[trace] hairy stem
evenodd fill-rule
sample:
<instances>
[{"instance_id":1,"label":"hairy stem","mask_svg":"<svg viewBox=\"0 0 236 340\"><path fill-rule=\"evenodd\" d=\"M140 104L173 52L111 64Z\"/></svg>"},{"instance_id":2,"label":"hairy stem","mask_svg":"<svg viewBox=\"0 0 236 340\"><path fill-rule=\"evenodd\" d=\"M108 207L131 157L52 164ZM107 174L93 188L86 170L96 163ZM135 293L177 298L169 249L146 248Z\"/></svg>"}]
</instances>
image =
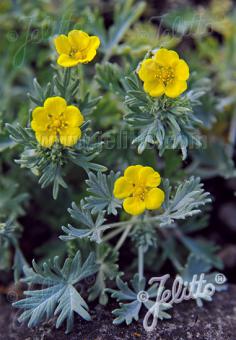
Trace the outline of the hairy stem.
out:
<instances>
[{"instance_id":1,"label":"hairy stem","mask_svg":"<svg viewBox=\"0 0 236 340\"><path fill-rule=\"evenodd\" d=\"M102 225L100 229L99 227L99 231L103 231L114 228L124 226L126 226L130 224L134 225L135 224L140 223L140 220L136 219L131 220L127 221L113 223L104 225L103 227ZM154 217L146 218L142 221L145 223L150 222L154 222L160 220L162 218L163 214Z\"/></svg>"},{"instance_id":2,"label":"hairy stem","mask_svg":"<svg viewBox=\"0 0 236 340\"><path fill-rule=\"evenodd\" d=\"M115 248L115 250L119 250L121 248L125 241L133 225L131 224L127 226L120 238Z\"/></svg>"},{"instance_id":3,"label":"hairy stem","mask_svg":"<svg viewBox=\"0 0 236 340\"><path fill-rule=\"evenodd\" d=\"M103 241L106 242L108 241L122 232L126 227L127 226L122 226L118 228L105 235L103 238Z\"/></svg>"},{"instance_id":4,"label":"hairy stem","mask_svg":"<svg viewBox=\"0 0 236 340\"><path fill-rule=\"evenodd\" d=\"M144 275L144 250L142 245L140 245L138 249L138 265L139 281L141 281L143 279Z\"/></svg>"},{"instance_id":5,"label":"hairy stem","mask_svg":"<svg viewBox=\"0 0 236 340\"><path fill-rule=\"evenodd\" d=\"M71 68L66 68L63 75L64 79L63 79L64 95L63 93L64 97L65 98L67 99L67 88L69 84L71 76Z\"/></svg>"}]
</instances>

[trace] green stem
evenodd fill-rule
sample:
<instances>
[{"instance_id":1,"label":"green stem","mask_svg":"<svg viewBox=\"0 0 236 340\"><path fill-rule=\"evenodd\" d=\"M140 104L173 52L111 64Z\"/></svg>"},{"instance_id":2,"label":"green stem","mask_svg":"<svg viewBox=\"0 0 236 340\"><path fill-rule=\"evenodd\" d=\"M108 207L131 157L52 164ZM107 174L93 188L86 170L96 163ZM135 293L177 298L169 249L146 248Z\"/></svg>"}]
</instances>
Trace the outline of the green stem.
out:
<instances>
[{"instance_id":1,"label":"green stem","mask_svg":"<svg viewBox=\"0 0 236 340\"><path fill-rule=\"evenodd\" d=\"M80 83L79 84L79 90L80 98L84 98L85 93L85 89L84 74L84 69L82 64L80 64L78 68L78 75Z\"/></svg>"},{"instance_id":2,"label":"green stem","mask_svg":"<svg viewBox=\"0 0 236 340\"><path fill-rule=\"evenodd\" d=\"M122 232L125 228L125 226L120 226L122 227L118 228L107 234L103 237L103 242L107 242L108 241L114 237Z\"/></svg>"},{"instance_id":3,"label":"green stem","mask_svg":"<svg viewBox=\"0 0 236 340\"><path fill-rule=\"evenodd\" d=\"M125 241L133 225L131 224L128 226L127 226L120 238L115 248L115 250L119 250L121 248Z\"/></svg>"},{"instance_id":4,"label":"green stem","mask_svg":"<svg viewBox=\"0 0 236 340\"><path fill-rule=\"evenodd\" d=\"M141 244L138 249L138 265L139 281L141 281L143 279L144 275L144 252L143 247Z\"/></svg>"},{"instance_id":5,"label":"green stem","mask_svg":"<svg viewBox=\"0 0 236 340\"><path fill-rule=\"evenodd\" d=\"M114 228L124 226L131 224L133 225L137 223L140 223L140 220L136 220L138 219L134 220L121 222L119 222L108 224L105 225L100 228L99 227L99 231L103 231ZM147 218L142 221L145 223L150 222L154 222L160 220L163 215L158 215L160 216L150 217L152 218Z\"/></svg>"},{"instance_id":6,"label":"green stem","mask_svg":"<svg viewBox=\"0 0 236 340\"><path fill-rule=\"evenodd\" d=\"M71 75L71 68L66 68L64 74L63 84L64 92L64 98L68 97L67 96L67 88L69 84Z\"/></svg>"}]
</instances>

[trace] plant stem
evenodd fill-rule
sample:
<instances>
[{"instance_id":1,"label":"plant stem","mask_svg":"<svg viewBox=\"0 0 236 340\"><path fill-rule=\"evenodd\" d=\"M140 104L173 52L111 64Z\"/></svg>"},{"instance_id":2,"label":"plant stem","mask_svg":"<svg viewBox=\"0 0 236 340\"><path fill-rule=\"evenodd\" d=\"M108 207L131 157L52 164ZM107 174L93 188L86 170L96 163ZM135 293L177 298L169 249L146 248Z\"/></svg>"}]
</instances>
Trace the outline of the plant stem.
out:
<instances>
[{"instance_id":1,"label":"plant stem","mask_svg":"<svg viewBox=\"0 0 236 340\"><path fill-rule=\"evenodd\" d=\"M103 241L106 242L108 241L120 233L125 229L125 226L121 226L121 227L114 230L103 237Z\"/></svg>"},{"instance_id":2,"label":"plant stem","mask_svg":"<svg viewBox=\"0 0 236 340\"><path fill-rule=\"evenodd\" d=\"M143 247L141 244L138 249L138 265L139 281L141 281L143 279L144 275L144 252Z\"/></svg>"},{"instance_id":3,"label":"plant stem","mask_svg":"<svg viewBox=\"0 0 236 340\"><path fill-rule=\"evenodd\" d=\"M99 227L99 231L104 231L113 228L117 227L126 226L130 224L135 225L133 224L140 223L140 220L135 219L137 220L132 220L128 221L118 222L104 225L103 227L102 225L100 229ZM144 223L149 222L154 222L160 220L161 218L164 214L161 215L149 218L144 219L143 221Z\"/></svg>"},{"instance_id":4,"label":"plant stem","mask_svg":"<svg viewBox=\"0 0 236 340\"><path fill-rule=\"evenodd\" d=\"M79 90L80 98L84 98L85 92L84 74L84 69L82 64L80 64L80 66L78 68L78 75L80 82Z\"/></svg>"},{"instance_id":5,"label":"plant stem","mask_svg":"<svg viewBox=\"0 0 236 340\"><path fill-rule=\"evenodd\" d=\"M131 224L127 226L120 238L116 246L115 245L115 250L119 250L125 241L133 225Z\"/></svg>"},{"instance_id":6,"label":"plant stem","mask_svg":"<svg viewBox=\"0 0 236 340\"><path fill-rule=\"evenodd\" d=\"M71 68L66 68L64 72L63 86L64 88L64 98L67 99L67 88L69 84L71 75Z\"/></svg>"}]
</instances>

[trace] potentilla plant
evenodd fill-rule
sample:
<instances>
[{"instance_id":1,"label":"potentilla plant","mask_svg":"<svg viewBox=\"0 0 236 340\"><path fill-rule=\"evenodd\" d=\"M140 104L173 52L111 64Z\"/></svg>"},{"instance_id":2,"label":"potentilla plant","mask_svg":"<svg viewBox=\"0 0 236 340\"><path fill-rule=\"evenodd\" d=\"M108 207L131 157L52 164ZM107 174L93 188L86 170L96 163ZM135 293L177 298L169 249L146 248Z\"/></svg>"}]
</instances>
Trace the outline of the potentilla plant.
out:
<instances>
[{"instance_id":1,"label":"potentilla plant","mask_svg":"<svg viewBox=\"0 0 236 340\"><path fill-rule=\"evenodd\" d=\"M66 189L67 185L63 178L63 170L68 162L72 162L88 171L91 170L104 171L106 167L91 162L101 150L103 142L97 142L97 133L91 134L90 123L81 112L77 103L73 105L76 100L80 81L76 75L76 70L72 70L71 67L84 63L88 63L95 57L97 49L100 43L99 38L95 36L90 37L87 33L73 29L68 36L62 35L58 36L54 41L56 49L59 55L57 62L60 66L65 68L61 71L57 71L53 78L44 91L35 79L34 84L36 92L36 97L30 95L31 100L37 105L30 114L28 127L24 128L19 125L15 126L7 125L9 131L13 140L18 144L24 146L24 151L17 162L23 167L27 167L35 174L40 177L39 182L43 188L53 183L53 196L56 200L60 185ZM90 100L87 96L82 104L84 113L92 106L96 105L97 99Z\"/></svg>"},{"instance_id":2,"label":"potentilla plant","mask_svg":"<svg viewBox=\"0 0 236 340\"><path fill-rule=\"evenodd\" d=\"M31 100L37 105L30 114L28 127L8 125L8 129L14 141L25 148L18 161L22 167L30 168L33 173L40 177L39 181L43 188L53 182L53 197L57 198L59 186L67 187L61 173L70 162L82 167L89 173L86 182L88 194L79 202L73 202L68 212L77 225L62 226L62 234L59 239L68 244L68 256L64 263L57 257L41 266L33 262L33 267L24 266L24 282L28 283L30 288L25 292L26 297L13 305L23 310L19 320L28 322L29 328L55 316L57 328L66 322L66 331L70 332L73 328L75 313L86 320L90 320L88 301L98 300L99 304L108 304L109 294L119 302L118 308L113 311L115 324L139 320L141 309L149 311L160 293L156 284L148 285L146 273L151 267L156 277L160 268L168 260L172 262L177 274L190 281L192 274L206 273L207 282L211 282L213 277L208 272L214 267L221 269L222 265L215 253L217 249L214 245L193 239L191 233L206 226L207 222L202 216L202 209L211 202L209 193L205 192L199 178L191 177L172 186L173 179L162 178L158 166L154 168L148 164L129 164L118 172L112 170L105 172L106 164L99 165L90 161L102 150L102 142L95 139L96 132L91 132L86 115L91 114L99 99L86 97L86 100L78 97L81 78L78 78L78 68L94 59L100 42L98 37L89 35L81 30L73 30L66 35L59 35L54 42L58 55L57 63L62 69L56 70L53 79L44 91L35 80L36 96L30 95ZM132 143L137 144L140 153L153 144L161 155L167 148L182 149L183 158L187 157L188 146L200 147L201 143L199 128L201 121L194 115L194 104L198 97L196 92L187 90L187 81L189 77L189 66L176 52L162 48L149 52L134 70L130 70L129 76L121 76L118 66L105 62L97 66L97 81L102 88L107 87L123 99L126 111L123 123L138 133ZM131 268L133 279L125 273L123 279L119 261L119 253L129 244L137 256ZM157 317L161 319L170 318L171 303L162 302ZM201 306L204 296L195 295L196 303ZM91 285L85 280L91 276L95 278ZM149 297L143 300L143 292Z\"/></svg>"}]
</instances>

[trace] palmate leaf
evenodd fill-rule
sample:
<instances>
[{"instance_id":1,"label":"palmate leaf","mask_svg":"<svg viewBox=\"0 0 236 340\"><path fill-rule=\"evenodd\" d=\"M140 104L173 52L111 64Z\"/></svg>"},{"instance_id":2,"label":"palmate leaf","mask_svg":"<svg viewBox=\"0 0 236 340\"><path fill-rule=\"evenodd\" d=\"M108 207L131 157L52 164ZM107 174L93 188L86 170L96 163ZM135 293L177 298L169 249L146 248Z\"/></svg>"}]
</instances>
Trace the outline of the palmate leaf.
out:
<instances>
[{"instance_id":1,"label":"palmate leaf","mask_svg":"<svg viewBox=\"0 0 236 340\"><path fill-rule=\"evenodd\" d=\"M201 212L200 208L206 204L211 202L210 194L203 189L203 185L200 181L200 178L191 177L191 178L178 186L176 191L173 197L170 197L171 189L168 179L164 181L163 185L166 196L164 204L163 203L164 213L160 217L161 221L160 225L163 226L167 225L171 225L175 220L182 219L193 216Z\"/></svg>"},{"instance_id":2,"label":"palmate leaf","mask_svg":"<svg viewBox=\"0 0 236 340\"><path fill-rule=\"evenodd\" d=\"M108 175L98 172L96 175L90 172L88 175L89 179L85 181L88 186L87 190L90 194L90 196L86 197L86 201L85 208L90 209L92 213L97 213L101 211L106 210L108 214L117 215L117 208L121 208L121 202L115 198L113 194L114 184L116 180L119 176L119 172L115 174L112 170Z\"/></svg>"},{"instance_id":3,"label":"palmate leaf","mask_svg":"<svg viewBox=\"0 0 236 340\"><path fill-rule=\"evenodd\" d=\"M23 292L27 297L13 304L16 307L24 310L19 319L20 322L24 322L28 320L28 326L31 327L35 326L45 319L50 319L54 314L57 318L56 327L60 327L65 320L67 324L66 331L70 332L73 326L75 313L79 315L86 320L90 320L90 316L88 312L88 307L86 303L74 286L82 280L94 274L98 270L98 266L95 262L95 256L92 252L82 265L80 252L78 251L73 259L67 258L62 267L57 256L54 258L53 262L44 263L42 267L40 267L33 261L33 269L29 268L25 270L26 277L24 281L29 283L42 285L44 288L37 290L30 290Z\"/></svg>"},{"instance_id":4,"label":"palmate leaf","mask_svg":"<svg viewBox=\"0 0 236 340\"><path fill-rule=\"evenodd\" d=\"M84 201L82 200L79 208L73 201L72 208L68 210L71 216L75 221L79 223L80 229L69 225L66 227L62 225L62 230L68 235L64 236L64 235L60 236L60 239L65 241L74 239L87 237L91 240L100 243L101 241L101 237L99 227L103 225L105 221L105 214L103 210L99 212L95 218L92 214L90 210L84 207Z\"/></svg>"},{"instance_id":5,"label":"palmate leaf","mask_svg":"<svg viewBox=\"0 0 236 340\"><path fill-rule=\"evenodd\" d=\"M126 282L122 281L119 277L116 280L116 284L119 290L109 289L106 290L112 294L110 295L118 301L122 301L120 304L120 308L115 310L112 312L116 317L113 322L115 324L120 324L124 322L128 325L134 320L138 321L141 308L143 305L147 309L151 308L154 304L155 299L159 293L158 289L156 284L152 286L145 292L146 282L146 278L139 279L139 275L136 273L131 281L131 289ZM162 319L172 317L164 311L172 307L172 306L166 303L161 303L158 318ZM142 296L146 297L142 301ZM154 298L154 301L150 300Z\"/></svg>"}]
</instances>

